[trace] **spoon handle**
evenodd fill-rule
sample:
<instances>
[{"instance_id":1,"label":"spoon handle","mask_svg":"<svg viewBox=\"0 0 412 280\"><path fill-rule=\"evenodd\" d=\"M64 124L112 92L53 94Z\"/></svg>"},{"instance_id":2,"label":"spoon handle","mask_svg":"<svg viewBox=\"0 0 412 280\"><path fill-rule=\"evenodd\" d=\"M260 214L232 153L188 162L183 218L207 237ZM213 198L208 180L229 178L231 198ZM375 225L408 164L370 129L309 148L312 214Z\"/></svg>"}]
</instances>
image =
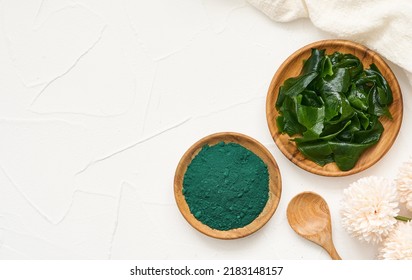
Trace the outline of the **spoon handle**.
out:
<instances>
[{"instance_id":1,"label":"spoon handle","mask_svg":"<svg viewBox=\"0 0 412 280\"><path fill-rule=\"evenodd\" d=\"M341 258L336 250L336 249L333 245L332 243L332 246L328 249L330 250L327 250L333 261L334 260L342 260L342 258Z\"/></svg>"}]
</instances>

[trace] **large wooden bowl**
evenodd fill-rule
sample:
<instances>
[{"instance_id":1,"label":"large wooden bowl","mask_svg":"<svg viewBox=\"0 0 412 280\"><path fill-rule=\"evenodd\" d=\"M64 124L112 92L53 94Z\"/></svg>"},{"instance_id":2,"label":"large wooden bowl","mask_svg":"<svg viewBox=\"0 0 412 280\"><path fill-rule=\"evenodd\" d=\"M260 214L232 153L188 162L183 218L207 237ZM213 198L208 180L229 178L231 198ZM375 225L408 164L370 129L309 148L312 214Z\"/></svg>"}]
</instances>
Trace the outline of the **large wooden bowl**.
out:
<instances>
[{"instance_id":1,"label":"large wooden bowl","mask_svg":"<svg viewBox=\"0 0 412 280\"><path fill-rule=\"evenodd\" d=\"M310 44L298 50L286 59L274 75L268 91L266 103L266 112L269 129L275 142L284 155L295 164L305 170L315 174L326 176L343 176L357 173L370 167L382 158L391 147L397 136L402 122L403 110L401 90L395 75L383 59L375 52L362 45L350 41L342 40L326 40ZM280 87L287 78L298 76L303 66L303 60L310 57L312 48L326 49L326 54L331 54L336 51L344 53L350 53L358 57L362 62L366 69L374 62L388 82L393 92L393 102L389 109L393 117L393 120L383 117L380 119L384 127L384 131L378 143L365 151L359 159L354 168L348 171L341 171L335 163L330 163L322 167L304 157L297 148L295 144L287 134L281 134L278 130L276 123L276 119L279 114L275 107L275 105Z\"/></svg>"},{"instance_id":2,"label":"large wooden bowl","mask_svg":"<svg viewBox=\"0 0 412 280\"><path fill-rule=\"evenodd\" d=\"M271 154L264 146L254 139L248 136L242 134L231 132L213 134L201 139L188 149L181 159L177 167L174 180L174 193L177 205L184 218L197 230L211 237L222 239L233 239L247 236L255 232L268 222L274 213L278 205L280 199L282 186L281 185L281 178L278 166L275 160ZM269 196L266 205L258 217L249 224L243 227L224 231L213 229L196 219L190 211L189 207L182 192L184 175L188 166L192 160L206 144L210 145L214 145L222 141L226 143L236 143L248 149L260 157L267 166L269 177Z\"/></svg>"}]
</instances>

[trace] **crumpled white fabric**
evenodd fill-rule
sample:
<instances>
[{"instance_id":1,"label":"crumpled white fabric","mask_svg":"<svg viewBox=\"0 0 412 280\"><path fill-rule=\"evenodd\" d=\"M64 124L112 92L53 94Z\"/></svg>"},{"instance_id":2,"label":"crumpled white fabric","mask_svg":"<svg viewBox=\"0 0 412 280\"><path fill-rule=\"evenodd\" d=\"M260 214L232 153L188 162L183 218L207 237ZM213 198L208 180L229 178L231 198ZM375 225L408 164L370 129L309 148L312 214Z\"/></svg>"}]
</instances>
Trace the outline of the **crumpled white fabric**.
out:
<instances>
[{"instance_id":1,"label":"crumpled white fabric","mask_svg":"<svg viewBox=\"0 0 412 280\"><path fill-rule=\"evenodd\" d=\"M389 60L406 70L410 82L412 85L412 1L408 0L297 0L249 0L247 1L269 16L272 20L280 22L286 22L301 18L308 17L316 27L332 34L339 38L351 40L358 42L376 51Z\"/></svg>"}]
</instances>

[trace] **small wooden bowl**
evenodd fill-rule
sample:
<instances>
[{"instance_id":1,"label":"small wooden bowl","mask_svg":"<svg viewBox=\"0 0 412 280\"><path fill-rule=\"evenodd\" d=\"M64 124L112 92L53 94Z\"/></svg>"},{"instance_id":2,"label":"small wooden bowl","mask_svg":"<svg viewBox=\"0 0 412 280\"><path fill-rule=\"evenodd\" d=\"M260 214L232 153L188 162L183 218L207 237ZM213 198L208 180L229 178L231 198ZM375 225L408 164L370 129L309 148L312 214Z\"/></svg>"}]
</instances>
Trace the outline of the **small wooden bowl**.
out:
<instances>
[{"instance_id":1,"label":"small wooden bowl","mask_svg":"<svg viewBox=\"0 0 412 280\"><path fill-rule=\"evenodd\" d=\"M254 139L248 136L242 134L231 132L224 132L210 135L201 139L188 149L181 159L176 169L174 181L174 192L177 205L184 218L197 230L211 237L222 239L234 239L244 237L255 232L265 225L275 212L279 202L281 194L281 178L278 166L275 160L271 154L264 146ZM196 219L191 212L182 191L183 187L183 180L188 166L192 160L206 144L211 146L223 141L226 143L236 143L248 149L260 157L267 166L269 175L269 196L266 205L258 217L249 224L243 227L224 231L213 229Z\"/></svg>"},{"instance_id":2,"label":"small wooden bowl","mask_svg":"<svg viewBox=\"0 0 412 280\"><path fill-rule=\"evenodd\" d=\"M274 75L268 91L266 103L266 113L269 129L275 142L284 155L295 164L305 170L315 174L326 176L344 176L354 174L367 169L381 159L391 147L397 136L402 122L403 111L403 107L401 91L397 80L393 72L381 57L375 52L359 44L350 41L342 40L325 40L310 44L298 50L286 59ZM326 54L330 54L336 51L344 53L350 53L360 58L365 68L374 62L388 82L392 90L393 96L393 102L389 109L393 117L393 121L383 117L380 119L384 127L384 131L378 143L365 151L359 159L354 168L348 171L341 171L335 163L330 163L322 167L304 157L297 148L295 144L288 135L279 133L276 122L276 119L279 114L275 107L279 89L286 79L298 76L303 66L303 60L310 57L312 48L322 49L326 49Z\"/></svg>"}]
</instances>

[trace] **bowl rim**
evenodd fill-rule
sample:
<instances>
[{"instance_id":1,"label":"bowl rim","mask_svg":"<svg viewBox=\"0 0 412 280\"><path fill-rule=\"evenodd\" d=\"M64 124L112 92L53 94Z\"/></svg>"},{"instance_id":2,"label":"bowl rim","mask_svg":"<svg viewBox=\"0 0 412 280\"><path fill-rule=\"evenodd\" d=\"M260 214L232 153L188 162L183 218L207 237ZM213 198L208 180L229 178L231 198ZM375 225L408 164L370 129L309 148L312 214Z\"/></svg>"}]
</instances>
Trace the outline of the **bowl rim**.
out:
<instances>
[{"instance_id":1,"label":"bowl rim","mask_svg":"<svg viewBox=\"0 0 412 280\"><path fill-rule=\"evenodd\" d=\"M214 238L223 239L233 239L245 237L255 232L264 226L268 222L275 212L278 206L281 197L282 185L280 171L275 159L266 147L252 137L236 132L219 132L203 137L192 145L184 154L180 160L175 172L174 183L174 194L177 206L182 215L193 228L206 235ZM225 231L214 229L197 220L191 212L182 191L183 187L183 180L188 166L192 160L206 144L213 145L223 141L226 143L236 143L244 147L260 157L267 166L269 175L269 195L268 200L264 208L257 218L247 225L241 228L237 228Z\"/></svg>"},{"instance_id":2,"label":"bowl rim","mask_svg":"<svg viewBox=\"0 0 412 280\"><path fill-rule=\"evenodd\" d=\"M311 173L324 176L337 177L355 174L367 169L379 161L389 150L395 141L399 132L401 126L403 115L403 103L401 89L395 75L390 67L379 54L363 45L347 40L335 39L317 41L304 46L294 52L283 62L275 73L268 89L266 100L266 116L269 130L273 139L278 147L285 156L296 165L305 170ZM324 49L333 51L343 49L342 52L355 54L363 63L366 59L376 64L388 82L392 90L394 100L389 109L394 117L390 124L386 119L381 117L380 119L385 129L378 143L365 151L361 156L354 168L347 171L343 171L339 170L334 162L326 165L322 167L311 161L305 158L291 141L287 141L290 137L286 134L279 134L276 123L276 118L278 113L274 106L279 88L288 77L284 78L284 72L289 71L291 65L298 62L302 64L301 57L309 57L312 48ZM356 54L363 54L361 57Z\"/></svg>"}]
</instances>

